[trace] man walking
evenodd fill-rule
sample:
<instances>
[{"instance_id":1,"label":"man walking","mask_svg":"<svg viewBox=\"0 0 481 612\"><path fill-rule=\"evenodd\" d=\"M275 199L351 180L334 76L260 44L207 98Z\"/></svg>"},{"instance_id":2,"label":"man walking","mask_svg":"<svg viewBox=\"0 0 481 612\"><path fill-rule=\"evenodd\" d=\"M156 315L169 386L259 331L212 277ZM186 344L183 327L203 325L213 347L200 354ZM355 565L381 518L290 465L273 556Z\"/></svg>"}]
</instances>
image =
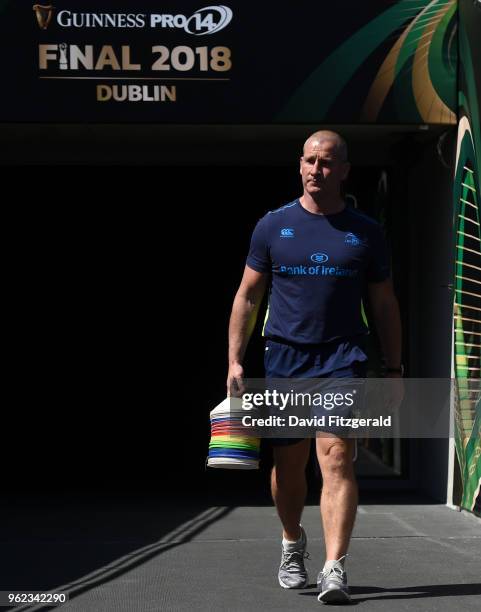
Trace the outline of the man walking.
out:
<instances>
[{"instance_id":1,"label":"man walking","mask_svg":"<svg viewBox=\"0 0 481 612\"><path fill-rule=\"evenodd\" d=\"M244 355L265 291L269 286L269 309L265 329L266 344L265 365L267 378L352 378L365 376L367 358L363 348L363 340L367 332L361 313L362 288L367 284L371 308L378 332L389 376L401 376L401 329L399 309L390 278L389 259L381 228L375 221L347 207L341 195L341 185L350 170L345 140L335 132L320 131L311 135L304 144L300 165L303 193L300 198L266 215L256 224L242 281L234 300L229 329L229 354L228 389L242 384ZM350 602L345 565L348 547L356 515L358 496L353 466L354 440L331 435L316 437L316 451L323 479L320 507L325 540L326 562L318 577L319 600L325 603ZM283 588L303 588L309 583L304 563L307 539L300 522L306 495L305 473L310 447L310 439L280 439L273 441L274 466L271 478L272 495L283 527L282 557L277 580Z\"/></svg>"}]
</instances>

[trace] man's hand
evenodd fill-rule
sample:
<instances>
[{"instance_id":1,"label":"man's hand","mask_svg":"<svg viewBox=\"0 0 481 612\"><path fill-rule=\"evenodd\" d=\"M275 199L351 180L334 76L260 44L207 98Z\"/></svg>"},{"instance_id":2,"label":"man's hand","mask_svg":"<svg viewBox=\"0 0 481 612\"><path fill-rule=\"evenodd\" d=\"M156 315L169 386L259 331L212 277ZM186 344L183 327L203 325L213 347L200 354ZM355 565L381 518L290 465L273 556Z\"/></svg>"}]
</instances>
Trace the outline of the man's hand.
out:
<instances>
[{"instance_id":1,"label":"man's hand","mask_svg":"<svg viewBox=\"0 0 481 612\"><path fill-rule=\"evenodd\" d=\"M243 379L244 375L244 371L242 365L236 362L231 364L229 368L227 380L227 397L241 397L245 390Z\"/></svg>"}]
</instances>

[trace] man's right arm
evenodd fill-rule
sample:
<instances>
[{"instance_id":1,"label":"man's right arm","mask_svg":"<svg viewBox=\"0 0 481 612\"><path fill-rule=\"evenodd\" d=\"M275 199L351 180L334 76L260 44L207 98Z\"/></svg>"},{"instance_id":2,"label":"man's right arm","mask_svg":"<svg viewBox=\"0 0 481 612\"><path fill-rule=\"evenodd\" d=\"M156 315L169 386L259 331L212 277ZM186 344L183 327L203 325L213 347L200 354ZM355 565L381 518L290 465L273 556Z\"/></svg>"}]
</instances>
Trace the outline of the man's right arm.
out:
<instances>
[{"instance_id":1,"label":"man's right arm","mask_svg":"<svg viewBox=\"0 0 481 612\"><path fill-rule=\"evenodd\" d=\"M258 272L246 265L241 283L234 299L229 328L229 342L228 359L229 365L227 381L227 394L231 395L231 391L241 390L244 371L242 365L246 349L257 319L258 312L266 289L269 276L267 273Z\"/></svg>"}]
</instances>

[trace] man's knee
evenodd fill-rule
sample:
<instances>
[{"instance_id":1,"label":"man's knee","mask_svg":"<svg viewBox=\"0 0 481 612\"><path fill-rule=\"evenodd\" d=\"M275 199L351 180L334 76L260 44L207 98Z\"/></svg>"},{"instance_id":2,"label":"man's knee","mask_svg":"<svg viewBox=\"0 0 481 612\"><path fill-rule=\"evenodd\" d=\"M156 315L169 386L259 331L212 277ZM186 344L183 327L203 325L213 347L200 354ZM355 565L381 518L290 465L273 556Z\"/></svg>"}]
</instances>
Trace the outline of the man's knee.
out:
<instances>
[{"instance_id":1,"label":"man's knee","mask_svg":"<svg viewBox=\"0 0 481 612\"><path fill-rule=\"evenodd\" d=\"M317 442L317 454L322 474L324 479L330 479L349 478L353 476L353 452L352 441L342 440L337 440L326 442L325 439L323 443Z\"/></svg>"},{"instance_id":2,"label":"man's knee","mask_svg":"<svg viewBox=\"0 0 481 612\"><path fill-rule=\"evenodd\" d=\"M294 445L282 446L274 448L274 462L273 473L278 481L302 475L304 474L306 468L309 455L310 444L310 440L304 440Z\"/></svg>"}]
</instances>

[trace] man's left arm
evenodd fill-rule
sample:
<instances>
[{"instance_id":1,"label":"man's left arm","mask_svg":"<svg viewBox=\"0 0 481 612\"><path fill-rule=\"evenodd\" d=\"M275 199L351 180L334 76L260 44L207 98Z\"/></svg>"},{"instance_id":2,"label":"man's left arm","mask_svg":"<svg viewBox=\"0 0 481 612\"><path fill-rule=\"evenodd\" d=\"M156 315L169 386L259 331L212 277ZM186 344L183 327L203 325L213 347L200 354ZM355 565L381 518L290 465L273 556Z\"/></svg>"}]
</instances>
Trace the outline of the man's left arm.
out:
<instances>
[{"instance_id":1,"label":"man's left arm","mask_svg":"<svg viewBox=\"0 0 481 612\"><path fill-rule=\"evenodd\" d=\"M402 353L402 340L401 321L398 301L395 295L391 279L389 278L380 282L372 282L368 284L369 299L374 320L380 341L386 364L386 369L397 369L401 367Z\"/></svg>"}]
</instances>

